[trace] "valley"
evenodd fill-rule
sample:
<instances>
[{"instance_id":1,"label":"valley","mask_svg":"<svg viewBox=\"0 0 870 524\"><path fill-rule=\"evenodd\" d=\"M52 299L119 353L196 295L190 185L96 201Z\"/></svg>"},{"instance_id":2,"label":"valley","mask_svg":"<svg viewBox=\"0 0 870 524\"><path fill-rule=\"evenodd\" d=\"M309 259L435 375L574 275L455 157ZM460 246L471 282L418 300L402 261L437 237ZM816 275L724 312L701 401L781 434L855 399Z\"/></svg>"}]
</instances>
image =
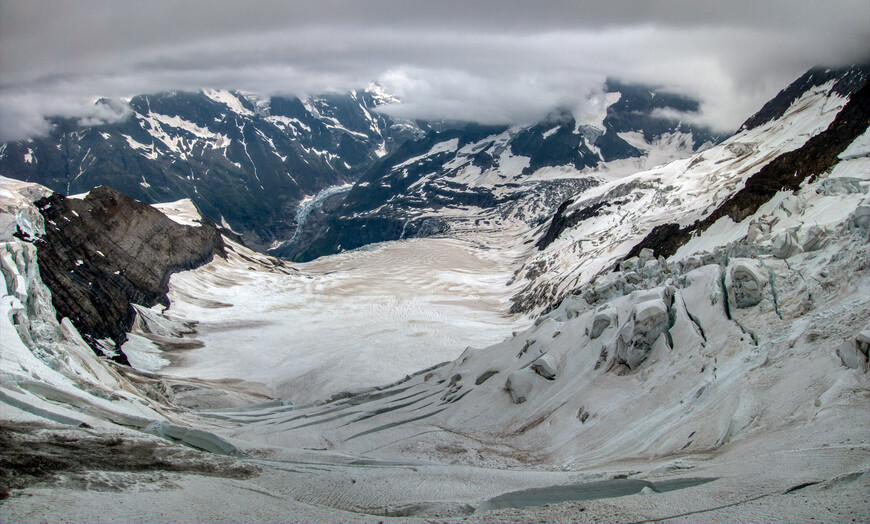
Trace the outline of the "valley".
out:
<instances>
[{"instance_id":1,"label":"valley","mask_svg":"<svg viewBox=\"0 0 870 524\"><path fill-rule=\"evenodd\" d=\"M273 397L305 404L341 393L394 382L413 372L451 360L467 346L485 347L501 340L531 321L521 315L505 316L512 289L504 284L511 278L511 254L450 239L417 239L388 243L288 267L288 271L264 274L254 255L235 246L250 259L231 257L227 264L216 263L207 267L208 271L185 272L173 276L168 316L197 323L195 338L203 347L176 353L173 364L159 370L163 375L214 380L233 379L265 385ZM239 347L251 348L240 356Z\"/></svg>"},{"instance_id":2,"label":"valley","mask_svg":"<svg viewBox=\"0 0 870 524\"><path fill-rule=\"evenodd\" d=\"M251 248L232 222L217 219L192 196L144 206L101 186L68 198L29 180L0 177L0 268L7 288L0 304L0 443L4 443L0 513L8 521L180 521L529 522L857 521L866 519L870 505L870 374L870 144L866 65L836 70L809 70L730 137L712 137L670 122L654 136L620 118L632 113L647 125L663 111L692 103L621 84L598 121L559 114L535 125L505 129L469 126L431 130L374 160L363 174L340 169L287 208L297 227L261 234ZM322 255L305 262L272 256L318 212L308 248ZM201 95L246 117L276 118L245 98L205 91ZM374 116L367 146L386 144L385 132ZM86 304L103 319L120 317L110 331L84 310ZM101 307L100 292L112 297L112 308ZM328 118L333 134L345 127ZM2 151L18 156L21 143Z\"/></svg>"}]
</instances>

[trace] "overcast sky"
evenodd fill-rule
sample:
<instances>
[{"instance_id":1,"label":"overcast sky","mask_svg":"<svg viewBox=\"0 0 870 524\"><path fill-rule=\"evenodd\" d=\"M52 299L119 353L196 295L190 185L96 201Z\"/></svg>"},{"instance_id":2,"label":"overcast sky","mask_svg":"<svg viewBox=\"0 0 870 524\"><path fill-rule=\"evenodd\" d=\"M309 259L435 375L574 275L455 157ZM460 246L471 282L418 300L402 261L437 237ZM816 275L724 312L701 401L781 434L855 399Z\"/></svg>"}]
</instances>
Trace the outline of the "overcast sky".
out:
<instances>
[{"instance_id":1,"label":"overcast sky","mask_svg":"<svg viewBox=\"0 0 870 524\"><path fill-rule=\"evenodd\" d=\"M446 1L244 1L0 0L0 140L18 139L46 131L45 116L73 116L97 122L115 117L111 111L93 106L95 97L123 97L160 91L211 88L239 89L264 94L302 94L364 87L375 80L404 100L390 112L406 117L475 120L487 123L531 122L560 104L582 113L598 104L597 91L606 77L653 84L697 97L703 102L700 120L721 129L733 129L778 91L813 65L837 65L870 59L870 0L710 1Z\"/></svg>"}]
</instances>

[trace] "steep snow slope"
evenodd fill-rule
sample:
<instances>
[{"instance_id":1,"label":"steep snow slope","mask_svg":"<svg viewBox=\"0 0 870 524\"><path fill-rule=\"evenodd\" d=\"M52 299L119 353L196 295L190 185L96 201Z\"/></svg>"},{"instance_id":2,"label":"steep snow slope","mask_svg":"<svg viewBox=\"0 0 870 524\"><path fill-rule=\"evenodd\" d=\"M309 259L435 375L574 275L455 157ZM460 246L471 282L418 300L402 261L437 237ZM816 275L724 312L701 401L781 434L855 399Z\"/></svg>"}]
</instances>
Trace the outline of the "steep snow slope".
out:
<instances>
[{"instance_id":1,"label":"steep snow slope","mask_svg":"<svg viewBox=\"0 0 870 524\"><path fill-rule=\"evenodd\" d=\"M569 291L591 282L605 270L611 268L656 226L668 223L688 225L711 214L719 204L741 189L747 179L781 154L798 149L811 137L825 130L848 100L832 89L836 82L832 80L805 93L791 104L782 117L737 134L715 147L686 158L595 187L563 206L542 237L535 239L541 251L527 260L519 276L527 281L526 287L514 297L516 311L539 311L554 304ZM722 241L737 240L737 236Z\"/></svg>"},{"instance_id":2,"label":"steep snow slope","mask_svg":"<svg viewBox=\"0 0 870 524\"><path fill-rule=\"evenodd\" d=\"M0 225L0 269L5 283L0 316L0 378L0 406L4 420L54 422L74 427L97 428L108 431L123 431L123 427L145 430L152 423L180 422L187 425L187 412L173 405L172 383L136 371L95 354L68 318L57 320L51 294L40 278L36 246L13 235L23 231L38 237L46 231L42 216L31 202L50 193L46 188L0 177ZM227 401L222 405L231 405L260 400L264 397L237 392L231 395L224 391ZM201 439L200 447L215 449L206 439Z\"/></svg>"}]
</instances>

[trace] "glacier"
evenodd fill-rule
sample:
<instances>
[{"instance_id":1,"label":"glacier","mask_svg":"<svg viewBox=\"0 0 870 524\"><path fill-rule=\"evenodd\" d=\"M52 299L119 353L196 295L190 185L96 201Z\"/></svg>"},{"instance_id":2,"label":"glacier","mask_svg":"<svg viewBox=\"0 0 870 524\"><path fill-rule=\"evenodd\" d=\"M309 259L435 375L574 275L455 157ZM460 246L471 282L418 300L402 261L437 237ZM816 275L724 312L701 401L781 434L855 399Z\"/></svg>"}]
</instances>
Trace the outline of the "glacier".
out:
<instances>
[{"instance_id":1,"label":"glacier","mask_svg":"<svg viewBox=\"0 0 870 524\"><path fill-rule=\"evenodd\" d=\"M129 449L118 465L59 466L39 477L14 476L0 510L8 520L74 520L443 521L747 521L866 520L870 487L870 379L867 354L870 343L870 147L866 116L860 133L843 143L832 168L807 178L794 190L780 190L737 222L727 215L694 234L665 257L649 247L627 256L661 224L690 225L706 219L776 158L802 148L862 99L838 93L831 82L807 90L776 117L688 156L626 175L602 173L598 183L565 202L548 222L505 221L506 227L472 227L473 211L467 228L446 236L387 242L303 263L291 263L248 249L225 233L226 256L169 278L169 306L135 307L137 318L125 344L132 368L95 354L69 319L58 319L36 264L43 217L32 203L51 192L40 186L0 177L0 266L4 279L0 365L0 440L29 443L33 453L49 454L59 441L70 449ZM178 223L197 226L202 217L188 200L157 206ZM171 458L174 469L147 462L148 453ZM448 143L435 152L462 150Z\"/></svg>"}]
</instances>

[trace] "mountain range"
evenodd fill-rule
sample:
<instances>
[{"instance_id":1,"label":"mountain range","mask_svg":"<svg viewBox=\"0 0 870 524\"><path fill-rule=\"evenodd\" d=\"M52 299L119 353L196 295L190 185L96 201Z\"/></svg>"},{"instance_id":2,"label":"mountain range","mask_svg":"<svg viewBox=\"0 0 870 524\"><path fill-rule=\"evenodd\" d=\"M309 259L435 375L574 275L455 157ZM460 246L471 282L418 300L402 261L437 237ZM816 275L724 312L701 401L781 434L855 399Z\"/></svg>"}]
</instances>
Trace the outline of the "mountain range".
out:
<instances>
[{"instance_id":1,"label":"mountain range","mask_svg":"<svg viewBox=\"0 0 870 524\"><path fill-rule=\"evenodd\" d=\"M376 110L393 100L379 90L299 99L210 91L135 97L127 121L96 126L58 120L50 136L1 146L0 167L0 270L7 288L0 302L0 507L6 520L94 520L431 521L867 521L870 486L870 249L870 65L812 69L785 88L729 137L664 116L697 112L697 102L661 91L609 81L594 116L557 108L542 123L508 126L394 120Z\"/></svg>"},{"instance_id":2,"label":"mountain range","mask_svg":"<svg viewBox=\"0 0 870 524\"><path fill-rule=\"evenodd\" d=\"M377 109L399 101L375 84L362 91L304 97L261 97L247 93L207 90L196 93L175 92L133 97L123 109L129 116L120 122L97 125L72 119L56 119L48 136L0 145L0 174L41 184L65 195L81 193L105 183L140 201L154 203L190 198L208 218L239 233L248 246L280 256L307 259L379 241L429 234L446 226L423 225L429 199L437 207L470 205L482 211L522 199L522 193L532 191L549 193L532 219L549 212L576 189L594 183L594 179L578 182L572 173L637 159L631 169L674 158L720 140L724 137L660 113L693 115L700 105L688 97L609 80L596 100L597 114L586 114L580 122L568 109L555 110L545 121L530 126L490 127L454 122L408 121L389 117ZM432 146L456 143L454 162L427 173L428 160L443 161L448 149L435 159L424 156ZM399 165L408 166L400 180L390 179L389 171ZM392 202L380 215L371 216L381 199ZM477 174L465 163L480 168Z\"/></svg>"}]
</instances>

